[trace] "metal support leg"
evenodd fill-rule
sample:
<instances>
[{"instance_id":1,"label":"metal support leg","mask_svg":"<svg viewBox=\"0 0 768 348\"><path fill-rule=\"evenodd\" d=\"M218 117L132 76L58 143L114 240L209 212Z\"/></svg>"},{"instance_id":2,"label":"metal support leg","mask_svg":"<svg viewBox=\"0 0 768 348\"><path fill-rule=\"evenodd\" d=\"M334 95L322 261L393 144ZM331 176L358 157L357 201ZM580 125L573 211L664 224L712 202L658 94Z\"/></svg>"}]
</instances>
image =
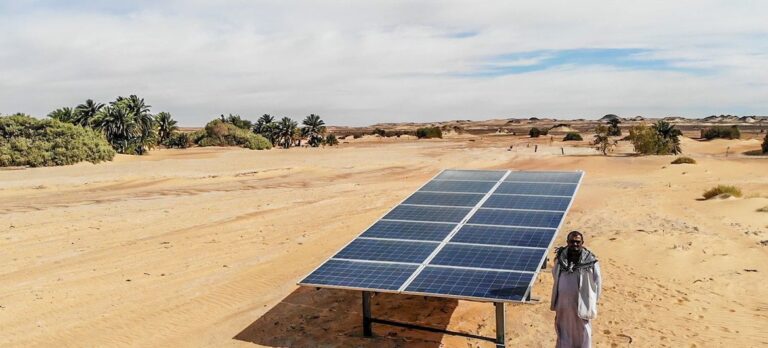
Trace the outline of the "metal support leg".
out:
<instances>
[{"instance_id":1,"label":"metal support leg","mask_svg":"<svg viewBox=\"0 0 768 348\"><path fill-rule=\"evenodd\" d=\"M373 337L372 328L371 301L371 292L367 291L363 291L362 294L363 318L363 335L366 337Z\"/></svg>"},{"instance_id":2,"label":"metal support leg","mask_svg":"<svg viewBox=\"0 0 768 348\"><path fill-rule=\"evenodd\" d=\"M496 348L505 348L505 308L503 302L495 302L496 316Z\"/></svg>"}]
</instances>

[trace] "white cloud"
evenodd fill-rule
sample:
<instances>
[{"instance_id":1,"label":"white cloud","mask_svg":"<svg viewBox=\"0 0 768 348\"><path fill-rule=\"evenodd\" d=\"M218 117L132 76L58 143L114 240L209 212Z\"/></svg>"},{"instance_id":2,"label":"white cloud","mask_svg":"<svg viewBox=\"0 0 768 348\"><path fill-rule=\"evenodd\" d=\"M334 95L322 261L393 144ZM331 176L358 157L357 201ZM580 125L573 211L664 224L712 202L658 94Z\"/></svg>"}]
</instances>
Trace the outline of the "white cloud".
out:
<instances>
[{"instance_id":1,"label":"white cloud","mask_svg":"<svg viewBox=\"0 0 768 348\"><path fill-rule=\"evenodd\" d=\"M674 115L703 116L714 113L768 114L768 72L768 45L765 41L768 5L762 2L688 1L647 1L634 5L613 1L464 2L348 1L243 1L212 2L141 2L131 5L87 1L75 3L37 2L0 6L0 113L23 111L41 116L58 107L76 104L90 98L106 102L118 95L139 94L157 111L168 110L184 125L201 125L220 113L237 113L254 119L262 113L300 118L310 113L321 114L328 123L361 125L378 122L526 116L595 117L608 113L655 116ZM609 67L565 66L524 74L475 78L460 76L500 55L521 52L582 48L642 48L650 51L643 58L664 60L677 67L701 69L706 73L644 70L630 71ZM517 65L536 64L536 57L512 62Z\"/></svg>"}]
</instances>

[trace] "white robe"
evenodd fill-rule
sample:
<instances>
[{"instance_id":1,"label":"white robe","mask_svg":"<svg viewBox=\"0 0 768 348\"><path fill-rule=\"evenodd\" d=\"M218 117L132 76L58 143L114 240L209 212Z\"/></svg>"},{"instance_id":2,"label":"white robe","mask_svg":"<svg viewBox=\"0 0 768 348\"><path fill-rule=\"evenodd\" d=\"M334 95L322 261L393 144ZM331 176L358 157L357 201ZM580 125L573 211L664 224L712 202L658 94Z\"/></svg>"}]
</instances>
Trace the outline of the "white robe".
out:
<instances>
[{"instance_id":1,"label":"white robe","mask_svg":"<svg viewBox=\"0 0 768 348\"><path fill-rule=\"evenodd\" d=\"M557 277L554 284L552 309L556 311L555 328L558 335L556 348L590 348L592 334L591 321L596 315L597 310L596 306L600 291L601 279L599 264L597 263L591 268L584 269L573 272L561 271L557 262L553 268L553 276Z\"/></svg>"}]
</instances>

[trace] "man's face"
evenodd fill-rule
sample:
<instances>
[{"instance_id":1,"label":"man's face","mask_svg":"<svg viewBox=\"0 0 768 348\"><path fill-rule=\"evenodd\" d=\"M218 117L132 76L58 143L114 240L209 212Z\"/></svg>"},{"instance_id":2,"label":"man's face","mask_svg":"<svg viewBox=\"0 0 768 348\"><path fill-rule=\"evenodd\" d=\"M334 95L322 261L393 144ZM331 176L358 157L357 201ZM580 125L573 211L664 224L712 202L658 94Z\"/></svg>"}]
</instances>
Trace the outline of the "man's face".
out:
<instances>
[{"instance_id":1,"label":"man's face","mask_svg":"<svg viewBox=\"0 0 768 348\"><path fill-rule=\"evenodd\" d=\"M582 237L578 235L574 235L569 238L567 242L569 247L573 250L577 251L581 251L582 245L583 245L583 241Z\"/></svg>"}]
</instances>

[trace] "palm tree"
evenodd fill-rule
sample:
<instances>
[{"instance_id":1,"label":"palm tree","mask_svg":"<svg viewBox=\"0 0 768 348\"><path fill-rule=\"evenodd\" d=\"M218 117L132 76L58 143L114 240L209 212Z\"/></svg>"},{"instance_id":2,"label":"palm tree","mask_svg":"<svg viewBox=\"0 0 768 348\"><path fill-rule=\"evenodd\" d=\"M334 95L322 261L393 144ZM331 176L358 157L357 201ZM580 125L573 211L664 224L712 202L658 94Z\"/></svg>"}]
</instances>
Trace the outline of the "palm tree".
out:
<instances>
[{"instance_id":1,"label":"palm tree","mask_svg":"<svg viewBox=\"0 0 768 348\"><path fill-rule=\"evenodd\" d=\"M126 153L131 147L133 141L141 134L138 126L128 109L120 104L104 106L96 115L92 123L95 129L102 131L114 149L120 153Z\"/></svg>"},{"instance_id":2,"label":"palm tree","mask_svg":"<svg viewBox=\"0 0 768 348\"><path fill-rule=\"evenodd\" d=\"M178 130L177 121L172 119L171 113L165 112L161 112L156 115L155 120L157 124L158 128L158 143L163 144L169 139L172 133Z\"/></svg>"},{"instance_id":3,"label":"palm tree","mask_svg":"<svg viewBox=\"0 0 768 348\"><path fill-rule=\"evenodd\" d=\"M325 132L324 120L323 122L318 115L312 114L304 119L302 123L304 125L303 130L303 134L307 136L309 145L313 147L316 147L320 145L322 141L322 136Z\"/></svg>"},{"instance_id":4,"label":"palm tree","mask_svg":"<svg viewBox=\"0 0 768 348\"><path fill-rule=\"evenodd\" d=\"M682 153L680 145L679 137L683 133L679 130L674 128L675 126L663 120L659 120L653 127L656 132L661 140L661 149L660 154L671 153L676 155Z\"/></svg>"},{"instance_id":5,"label":"palm tree","mask_svg":"<svg viewBox=\"0 0 768 348\"><path fill-rule=\"evenodd\" d=\"M277 127L278 131L277 133L278 135L277 140L285 149L290 148L292 141L293 136L296 132L297 122L292 120L288 117L283 117L279 123Z\"/></svg>"},{"instance_id":6,"label":"palm tree","mask_svg":"<svg viewBox=\"0 0 768 348\"><path fill-rule=\"evenodd\" d=\"M73 110L69 107L63 107L50 112L47 116L58 121L70 123L74 123L74 114Z\"/></svg>"},{"instance_id":7,"label":"palm tree","mask_svg":"<svg viewBox=\"0 0 768 348\"><path fill-rule=\"evenodd\" d=\"M80 125L84 127L89 126L91 121L102 107L105 105L101 103L96 103L91 99L87 99L84 104L79 104L75 109L75 115L74 119L75 123Z\"/></svg>"}]
</instances>

